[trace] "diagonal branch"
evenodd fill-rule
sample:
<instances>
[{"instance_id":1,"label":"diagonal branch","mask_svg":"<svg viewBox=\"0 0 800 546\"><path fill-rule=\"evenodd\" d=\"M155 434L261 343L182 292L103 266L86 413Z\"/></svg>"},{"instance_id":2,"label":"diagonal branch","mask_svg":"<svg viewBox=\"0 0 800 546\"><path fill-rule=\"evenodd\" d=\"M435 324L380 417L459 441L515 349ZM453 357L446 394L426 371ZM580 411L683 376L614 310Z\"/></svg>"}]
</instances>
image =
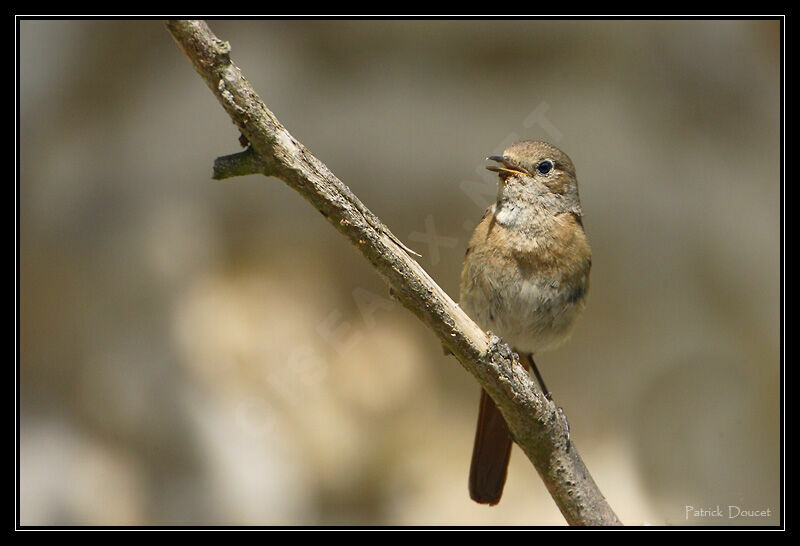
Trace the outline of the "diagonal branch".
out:
<instances>
[{"instance_id":1,"label":"diagonal branch","mask_svg":"<svg viewBox=\"0 0 800 546\"><path fill-rule=\"evenodd\" d=\"M331 171L288 132L263 102L230 58L230 44L218 39L203 21L168 21L167 28L251 146L243 152L217 159L214 168L214 179L257 173L279 178L302 195L357 247L389 285L394 296L425 323L489 394L502 412L512 436L534 465L568 523L572 525L621 525L588 472L555 405L545 398L508 346L495 336L483 332L433 280L410 255L410 251L391 232Z\"/></svg>"}]
</instances>

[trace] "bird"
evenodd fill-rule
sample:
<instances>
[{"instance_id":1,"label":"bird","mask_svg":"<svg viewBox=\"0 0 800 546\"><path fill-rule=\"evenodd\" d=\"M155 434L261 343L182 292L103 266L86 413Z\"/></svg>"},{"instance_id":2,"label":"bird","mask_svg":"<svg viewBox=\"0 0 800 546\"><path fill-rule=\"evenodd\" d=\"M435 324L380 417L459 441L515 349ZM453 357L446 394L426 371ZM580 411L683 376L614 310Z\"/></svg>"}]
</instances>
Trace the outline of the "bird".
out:
<instances>
[{"instance_id":1,"label":"bird","mask_svg":"<svg viewBox=\"0 0 800 546\"><path fill-rule=\"evenodd\" d=\"M516 352L527 369L533 371L545 396L552 399L532 356L556 348L570 336L576 320L585 308L592 262L591 250L586 237L575 169L572 160L557 147L544 141L524 140L512 144L499 155L486 158L494 163L485 168L498 173L498 188L496 200L487 210L470 238L461 274L459 305L481 328L498 336ZM476 503L495 505L500 501L505 484L512 443L505 420L490 396L482 389L469 478L469 494Z\"/></svg>"}]
</instances>

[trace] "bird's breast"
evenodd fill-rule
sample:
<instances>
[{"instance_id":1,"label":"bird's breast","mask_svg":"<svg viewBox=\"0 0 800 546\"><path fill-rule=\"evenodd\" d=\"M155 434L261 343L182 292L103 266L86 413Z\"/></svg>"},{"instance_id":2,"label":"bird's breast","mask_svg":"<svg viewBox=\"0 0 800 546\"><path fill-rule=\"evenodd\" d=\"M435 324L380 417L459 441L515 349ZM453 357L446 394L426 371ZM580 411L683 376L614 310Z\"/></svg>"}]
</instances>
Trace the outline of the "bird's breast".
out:
<instances>
[{"instance_id":1,"label":"bird's breast","mask_svg":"<svg viewBox=\"0 0 800 546\"><path fill-rule=\"evenodd\" d=\"M473 234L462 271L461 306L483 328L497 334L519 351L538 352L554 347L567 338L577 317L584 310L591 266L591 252L579 219L571 214L562 214L533 232L514 230L492 221L491 214L484 219Z\"/></svg>"}]
</instances>

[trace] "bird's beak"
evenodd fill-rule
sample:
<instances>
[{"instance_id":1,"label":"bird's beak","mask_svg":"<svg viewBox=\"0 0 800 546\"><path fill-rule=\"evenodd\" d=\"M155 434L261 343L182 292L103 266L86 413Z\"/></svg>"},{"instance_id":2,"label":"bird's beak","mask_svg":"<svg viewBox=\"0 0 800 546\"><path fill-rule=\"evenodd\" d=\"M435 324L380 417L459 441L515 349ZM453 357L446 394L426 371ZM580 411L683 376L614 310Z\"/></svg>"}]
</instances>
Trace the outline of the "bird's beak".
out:
<instances>
[{"instance_id":1,"label":"bird's beak","mask_svg":"<svg viewBox=\"0 0 800 546\"><path fill-rule=\"evenodd\" d=\"M516 174L520 174L530 176L529 172L511 162L510 158L506 156L489 156L487 159L501 164L502 166L491 165L486 167L487 170L494 171L500 173L505 173L509 175Z\"/></svg>"}]
</instances>

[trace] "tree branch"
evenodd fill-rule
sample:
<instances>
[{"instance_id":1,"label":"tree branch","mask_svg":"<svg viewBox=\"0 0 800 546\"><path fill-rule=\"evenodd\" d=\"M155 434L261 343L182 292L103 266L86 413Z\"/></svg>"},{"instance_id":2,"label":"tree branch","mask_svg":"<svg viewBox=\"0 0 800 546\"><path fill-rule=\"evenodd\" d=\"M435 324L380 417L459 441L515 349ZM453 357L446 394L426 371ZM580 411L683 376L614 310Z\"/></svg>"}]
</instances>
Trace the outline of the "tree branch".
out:
<instances>
[{"instance_id":1,"label":"tree branch","mask_svg":"<svg viewBox=\"0 0 800 546\"><path fill-rule=\"evenodd\" d=\"M221 180L232 177L260 173L269 176L269 174L259 161L258 156L254 153L252 148L249 148L242 152L217 158L214 162L212 179Z\"/></svg>"},{"instance_id":2,"label":"tree branch","mask_svg":"<svg viewBox=\"0 0 800 546\"><path fill-rule=\"evenodd\" d=\"M357 247L389 285L394 296L423 321L490 395L506 419L511 436L531 460L568 523L572 525L621 525L596 485L581 459L556 406L544 396L509 347L494 335L484 333L409 255L410 251L391 232L331 171L288 132L263 102L230 58L230 45L218 39L203 21L168 21L167 28L251 146L247 151L215 160L214 178L219 179L258 172L281 179L305 198Z\"/></svg>"}]
</instances>

